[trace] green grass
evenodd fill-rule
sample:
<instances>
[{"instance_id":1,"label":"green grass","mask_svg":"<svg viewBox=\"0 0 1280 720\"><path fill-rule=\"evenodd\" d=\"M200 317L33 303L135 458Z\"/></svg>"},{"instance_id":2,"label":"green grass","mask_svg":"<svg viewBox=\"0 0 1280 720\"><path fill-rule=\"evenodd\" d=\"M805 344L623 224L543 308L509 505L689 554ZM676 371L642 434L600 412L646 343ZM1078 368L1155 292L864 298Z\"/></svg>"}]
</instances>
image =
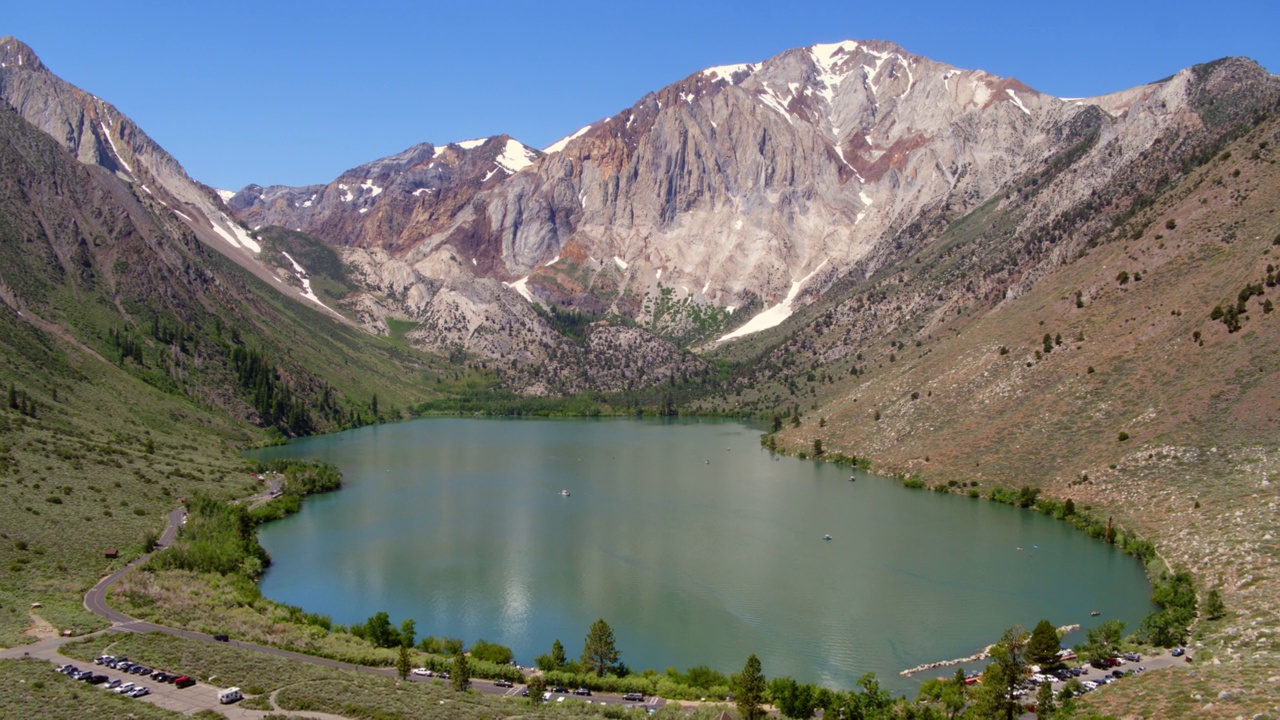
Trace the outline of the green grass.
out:
<instances>
[{"instance_id":1,"label":"green grass","mask_svg":"<svg viewBox=\"0 0 1280 720\"><path fill-rule=\"evenodd\" d=\"M394 345L405 348L409 347L409 343L405 336L409 332L417 328L420 324L419 322L396 319L397 318L387 317L386 322L388 333L388 340Z\"/></svg>"},{"instance_id":2,"label":"green grass","mask_svg":"<svg viewBox=\"0 0 1280 720\"><path fill-rule=\"evenodd\" d=\"M0 645L11 646L28 640L20 634L29 627L28 604L42 602L39 614L59 629L85 633L103 626L102 620L82 609L83 594L99 577L139 554L148 535L162 531L167 513L184 497L198 490L223 499L249 494L257 486L248 474L248 463L229 450L228 442L243 442L261 435L181 398L142 387L119 371L106 371L94 383L77 379L60 379L56 402L51 390L31 382L32 374L12 372L21 362L11 356L7 374L0 366L0 383L6 374L42 402L39 417L32 419L0 407L0 503L3 522L0 557ZM117 550L119 559L105 558L107 549Z\"/></svg>"}]
</instances>

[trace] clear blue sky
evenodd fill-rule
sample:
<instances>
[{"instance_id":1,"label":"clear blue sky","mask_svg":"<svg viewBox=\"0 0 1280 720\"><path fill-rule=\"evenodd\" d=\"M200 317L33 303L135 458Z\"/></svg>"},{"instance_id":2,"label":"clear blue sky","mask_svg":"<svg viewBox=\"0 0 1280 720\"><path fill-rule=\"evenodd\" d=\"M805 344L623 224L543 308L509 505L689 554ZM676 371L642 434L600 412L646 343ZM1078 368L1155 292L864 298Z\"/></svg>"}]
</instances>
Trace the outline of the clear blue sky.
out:
<instances>
[{"instance_id":1,"label":"clear blue sky","mask_svg":"<svg viewBox=\"0 0 1280 720\"><path fill-rule=\"evenodd\" d=\"M1280 72L1280 3L1276 0L1170 0L1159 3L1117 0L951 2L738 0L458 2L297 2L77 1L9 2L0 15L0 32L22 39L60 76L116 105L181 161L191 176L216 187L238 189L249 183L294 185L327 182L344 170L421 142L446 142L503 133L540 148L592 121L615 113L650 92L707 66L764 60L788 48L847 39L884 39L941 62L1018 78L1040 91L1067 98L1100 94L1162 78L1190 65L1230 55L1250 56L1273 72Z\"/></svg>"}]
</instances>

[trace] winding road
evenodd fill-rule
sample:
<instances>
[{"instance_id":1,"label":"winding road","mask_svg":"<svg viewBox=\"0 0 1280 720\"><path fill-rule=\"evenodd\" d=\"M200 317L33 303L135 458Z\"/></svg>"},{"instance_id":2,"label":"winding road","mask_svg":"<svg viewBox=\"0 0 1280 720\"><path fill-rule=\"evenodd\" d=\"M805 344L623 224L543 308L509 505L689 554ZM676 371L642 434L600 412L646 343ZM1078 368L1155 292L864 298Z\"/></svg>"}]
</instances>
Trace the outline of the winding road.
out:
<instances>
[{"instance_id":1,"label":"winding road","mask_svg":"<svg viewBox=\"0 0 1280 720\"><path fill-rule=\"evenodd\" d=\"M187 516L186 510L180 506L169 513L166 526L154 550L140 556L121 568L104 577L87 592L83 607L113 623L110 627L90 635L113 632L161 633L198 641L215 642L213 635L161 625L131 617L109 606L106 600L110 589L122 578L144 563L155 553L172 545ZM186 690L130 675L127 680L148 686L152 692L142 700L184 713L205 709L216 710L234 720L255 720L279 711L258 711L220 704L217 699L218 688L201 682ZM333 668L396 677L394 669L363 666L234 639L227 641L229 645L282 658ZM48 638L33 644L0 650L0 658L29 656L44 659L59 665L81 662L60 654L59 649L64 644L87 636ZM525 689L520 684L507 689L485 680L472 680L472 688L484 694L513 696ZM637 707L660 707L666 702L659 698L651 698L645 703L625 702L620 695L598 694L593 696L594 702ZM280 488L282 480L274 479L263 493L235 501L254 504L271 498ZM321 720L343 720L342 716L307 711L298 717L312 717ZM409 682L446 682L439 679L410 675Z\"/></svg>"}]
</instances>

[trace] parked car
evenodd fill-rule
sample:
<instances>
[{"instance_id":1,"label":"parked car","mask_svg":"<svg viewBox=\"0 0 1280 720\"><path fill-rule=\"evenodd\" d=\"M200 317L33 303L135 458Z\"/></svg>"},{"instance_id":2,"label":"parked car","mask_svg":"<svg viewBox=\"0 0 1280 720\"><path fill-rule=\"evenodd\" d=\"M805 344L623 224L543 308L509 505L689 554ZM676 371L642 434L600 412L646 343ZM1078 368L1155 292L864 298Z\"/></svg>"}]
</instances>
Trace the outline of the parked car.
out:
<instances>
[{"instance_id":1,"label":"parked car","mask_svg":"<svg viewBox=\"0 0 1280 720\"><path fill-rule=\"evenodd\" d=\"M174 680L174 685L179 688L184 688L192 686L196 684L196 681L188 676L183 675Z\"/></svg>"},{"instance_id":2,"label":"parked car","mask_svg":"<svg viewBox=\"0 0 1280 720\"><path fill-rule=\"evenodd\" d=\"M1172 657L1178 657L1182 656L1185 652L1184 648L1179 647L1173 649L1171 653Z\"/></svg>"},{"instance_id":3,"label":"parked car","mask_svg":"<svg viewBox=\"0 0 1280 720\"><path fill-rule=\"evenodd\" d=\"M127 693L131 691L137 686L132 682L128 682L121 685L115 689L115 693L123 694Z\"/></svg>"},{"instance_id":4,"label":"parked car","mask_svg":"<svg viewBox=\"0 0 1280 720\"><path fill-rule=\"evenodd\" d=\"M427 677L431 677L435 674L430 669L423 667L417 668L411 672L415 675Z\"/></svg>"},{"instance_id":5,"label":"parked car","mask_svg":"<svg viewBox=\"0 0 1280 720\"><path fill-rule=\"evenodd\" d=\"M1129 652L1123 654L1122 658L1130 662L1137 662L1141 661L1141 656L1139 653Z\"/></svg>"},{"instance_id":6,"label":"parked car","mask_svg":"<svg viewBox=\"0 0 1280 720\"><path fill-rule=\"evenodd\" d=\"M563 694L568 692L567 688L560 686L553 686L550 690L554 693L559 693Z\"/></svg>"},{"instance_id":7,"label":"parked car","mask_svg":"<svg viewBox=\"0 0 1280 720\"><path fill-rule=\"evenodd\" d=\"M644 695L640 693L636 693L627 693L623 698L624 700L632 702L644 702Z\"/></svg>"},{"instance_id":8,"label":"parked car","mask_svg":"<svg viewBox=\"0 0 1280 720\"><path fill-rule=\"evenodd\" d=\"M149 688L145 686L138 686L132 691L127 694L131 697L139 698L149 694L150 692Z\"/></svg>"},{"instance_id":9,"label":"parked car","mask_svg":"<svg viewBox=\"0 0 1280 720\"><path fill-rule=\"evenodd\" d=\"M104 686L105 689L109 689L113 690L119 687L122 682L119 678L115 678L108 681Z\"/></svg>"},{"instance_id":10,"label":"parked car","mask_svg":"<svg viewBox=\"0 0 1280 720\"><path fill-rule=\"evenodd\" d=\"M510 688L513 687L513 683L510 680L500 679L493 682L496 687Z\"/></svg>"},{"instance_id":11,"label":"parked car","mask_svg":"<svg viewBox=\"0 0 1280 720\"><path fill-rule=\"evenodd\" d=\"M576 696L591 696L592 694L590 690L585 688L580 688L574 689L573 694Z\"/></svg>"},{"instance_id":12,"label":"parked car","mask_svg":"<svg viewBox=\"0 0 1280 720\"><path fill-rule=\"evenodd\" d=\"M446 672L440 672L436 677L446 680L452 679L450 673Z\"/></svg>"}]
</instances>

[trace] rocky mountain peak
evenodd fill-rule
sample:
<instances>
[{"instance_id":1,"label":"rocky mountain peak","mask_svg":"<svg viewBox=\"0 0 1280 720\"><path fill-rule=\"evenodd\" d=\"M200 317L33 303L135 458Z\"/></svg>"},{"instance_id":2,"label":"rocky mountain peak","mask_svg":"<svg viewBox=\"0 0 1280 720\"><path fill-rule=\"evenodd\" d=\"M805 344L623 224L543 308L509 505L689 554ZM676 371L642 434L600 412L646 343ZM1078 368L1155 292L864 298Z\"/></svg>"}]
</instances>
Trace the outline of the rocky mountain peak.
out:
<instances>
[{"instance_id":1,"label":"rocky mountain peak","mask_svg":"<svg viewBox=\"0 0 1280 720\"><path fill-rule=\"evenodd\" d=\"M26 44L12 36L6 36L0 39L0 68L14 67L34 72L48 72L46 67L32 49Z\"/></svg>"}]
</instances>

